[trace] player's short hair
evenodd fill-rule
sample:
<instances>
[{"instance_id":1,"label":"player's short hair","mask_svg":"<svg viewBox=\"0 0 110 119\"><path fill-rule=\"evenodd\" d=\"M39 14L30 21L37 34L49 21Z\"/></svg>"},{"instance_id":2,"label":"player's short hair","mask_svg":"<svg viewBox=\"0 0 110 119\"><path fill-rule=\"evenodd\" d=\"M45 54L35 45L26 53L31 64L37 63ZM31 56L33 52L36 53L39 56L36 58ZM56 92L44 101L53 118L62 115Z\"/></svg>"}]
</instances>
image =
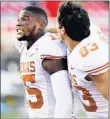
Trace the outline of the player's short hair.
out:
<instances>
[{"instance_id":1,"label":"player's short hair","mask_svg":"<svg viewBox=\"0 0 110 119\"><path fill-rule=\"evenodd\" d=\"M34 6L28 6L26 7L22 10L26 10L35 14L38 15L38 14L43 16L45 20L46 24L48 24L48 21L47 14L42 8Z\"/></svg>"},{"instance_id":2,"label":"player's short hair","mask_svg":"<svg viewBox=\"0 0 110 119\"><path fill-rule=\"evenodd\" d=\"M74 40L79 41L80 41L89 36L90 34L90 28L89 30L90 24L90 20L87 12L80 5L72 2L68 2L61 4L61 6L60 6L58 11L59 11L58 21L61 29L62 25L65 29L68 36Z\"/></svg>"}]
</instances>

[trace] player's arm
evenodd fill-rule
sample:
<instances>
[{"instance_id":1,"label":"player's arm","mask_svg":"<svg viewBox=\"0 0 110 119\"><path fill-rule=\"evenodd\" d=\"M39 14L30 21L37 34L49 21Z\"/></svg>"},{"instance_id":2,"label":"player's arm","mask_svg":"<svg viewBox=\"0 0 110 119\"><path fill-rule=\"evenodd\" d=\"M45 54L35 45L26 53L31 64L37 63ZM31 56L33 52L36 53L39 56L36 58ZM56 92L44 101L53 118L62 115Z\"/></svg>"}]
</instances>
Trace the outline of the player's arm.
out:
<instances>
[{"instance_id":1,"label":"player's arm","mask_svg":"<svg viewBox=\"0 0 110 119\"><path fill-rule=\"evenodd\" d=\"M50 73L50 77L52 85L53 91L56 101L56 105L55 109L54 118L70 118L72 113L72 93L70 88L70 84L67 70L67 64L66 59L58 58L60 59L44 59L42 64L44 69L48 72Z\"/></svg>"},{"instance_id":2,"label":"player's arm","mask_svg":"<svg viewBox=\"0 0 110 119\"><path fill-rule=\"evenodd\" d=\"M99 75L97 75L91 76L93 81L94 81L95 84L97 88L106 99L109 100L109 96L108 89L109 81L108 77L109 73L109 70Z\"/></svg>"},{"instance_id":3,"label":"player's arm","mask_svg":"<svg viewBox=\"0 0 110 119\"><path fill-rule=\"evenodd\" d=\"M92 68L92 69L88 71L89 75L91 76L94 83L95 83L96 87L103 96L108 100L109 96L108 91L109 77L108 78L109 70L108 55L106 55L107 53L107 49L106 51L103 47L103 50L106 52L104 53L103 51L103 56L99 54L101 53L100 52L96 55L101 56L102 56L99 60L95 60L97 61L93 63L96 65L92 66L95 68Z\"/></svg>"},{"instance_id":4,"label":"player's arm","mask_svg":"<svg viewBox=\"0 0 110 119\"><path fill-rule=\"evenodd\" d=\"M92 43L90 48L89 46L89 50L90 50L87 55L88 56L83 57L85 58L85 60L83 64L85 64L84 70L86 70L86 72L87 72L89 76L91 76L92 79L96 86L96 87L105 98L108 99L108 87L109 81L108 77L109 69L109 63L108 58L109 60L108 53L108 45L104 43L97 41L98 43L96 44Z\"/></svg>"}]
</instances>

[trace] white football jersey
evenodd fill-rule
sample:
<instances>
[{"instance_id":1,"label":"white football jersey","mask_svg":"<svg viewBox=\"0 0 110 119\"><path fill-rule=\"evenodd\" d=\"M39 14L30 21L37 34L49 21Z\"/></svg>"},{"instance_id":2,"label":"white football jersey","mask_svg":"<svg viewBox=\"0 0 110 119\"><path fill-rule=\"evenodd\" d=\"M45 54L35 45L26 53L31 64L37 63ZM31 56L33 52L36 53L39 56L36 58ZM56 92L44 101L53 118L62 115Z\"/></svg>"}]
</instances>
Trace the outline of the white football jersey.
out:
<instances>
[{"instance_id":1,"label":"white football jersey","mask_svg":"<svg viewBox=\"0 0 110 119\"><path fill-rule=\"evenodd\" d=\"M50 33L46 33L45 35L40 38L32 45L30 49L27 50L27 43L25 42L18 42L17 45L18 43L17 47L21 54L20 61L21 76L25 86L26 92L27 101L29 109L29 117L32 118L50 118L54 117L55 101L54 95L53 94L51 82L49 73L44 70L42 66L42 62L44 58L51 59L49 58L54 59L65 58L66 56L66 47L61 43L57 40L51 40L52 36Z\"/></svg>"},{"instance_id":2,"label":"white football jersey","mask_svg":"<svg viewBox=\"0 0 110 119\"><path fill-rule=\"evenodd\" d=\"M78 95L85 109L86 113L89 118L95 118L108 117L108 102L97 89L92 80L91 81L84 79L89 75L98 75L105 72L109 69L109 63L108 48L108 44L107 44L100 40L100 36L96 36L98 35L94 32L87 38L82 41L76 46L68 57L68 64L69 72L70 74L73 87L75 87Z\"/></svg>"}]
</instances>

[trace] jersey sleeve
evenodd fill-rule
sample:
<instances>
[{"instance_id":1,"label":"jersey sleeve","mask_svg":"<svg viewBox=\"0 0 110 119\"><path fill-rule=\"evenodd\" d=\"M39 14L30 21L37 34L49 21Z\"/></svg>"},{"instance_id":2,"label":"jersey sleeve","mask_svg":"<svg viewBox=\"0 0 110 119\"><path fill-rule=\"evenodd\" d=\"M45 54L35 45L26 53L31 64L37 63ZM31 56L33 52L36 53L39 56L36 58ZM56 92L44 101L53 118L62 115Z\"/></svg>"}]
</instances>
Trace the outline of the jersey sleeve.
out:
<instances>
[{"instance_id":1,"label":"jersey sleeve","mask_svg":"<svg viewBox=\"0 0 110 119\"><path fill-rule=\"evenodd\" d=\"M99 75L105 72L109 69L109 60L108 49L108 45L104 43L102 44L100 44L99 49L98 49L95 51L90 51L90 53L84 58L82 58L82 67L81 67L83 71L89 75Z\"/></svg>"},{"instance_id":2,"label":"jersey sleeve","mask_svg":"<svg viewBox=\"0 0 110 119\"><path fill-rule=\"evenodd\" d=\"M41 59L57 59L66 58L67 53L66 52L66 48L64 44L59 42L60 41L54 40L55 41L51 40L47 42L42 46L41 51L41 56L40 54Z\"/></svg>"},{"instance_id":3,"label":"jersey sleeve","mask_svg":"<svg viewBox=\"0 0 110 119\"><path fill-rule=\"evenodd\" d=\"M97 41L98 37L100 41L105 42L103 43L108 43L108 38L107 38L105 34L104 36L104 34L99 27L94 24L91 24L90 28L92 36L92 39L94 35L94 39L96 39ZM101 37L99 37L99 36L100 36Z\"/></svg>"},{"instance_id":4,"label":"jersey sleeve","mask_svg":"<svg viewBox=\"0 0 110 119\"><path fill-rule=\"evenodd\" d=\"M24 48L26 45L26 41L18 41L18 39L15 43L15 47L21 55L22 51L23 53Z\"/></svg>"}]
</instances>

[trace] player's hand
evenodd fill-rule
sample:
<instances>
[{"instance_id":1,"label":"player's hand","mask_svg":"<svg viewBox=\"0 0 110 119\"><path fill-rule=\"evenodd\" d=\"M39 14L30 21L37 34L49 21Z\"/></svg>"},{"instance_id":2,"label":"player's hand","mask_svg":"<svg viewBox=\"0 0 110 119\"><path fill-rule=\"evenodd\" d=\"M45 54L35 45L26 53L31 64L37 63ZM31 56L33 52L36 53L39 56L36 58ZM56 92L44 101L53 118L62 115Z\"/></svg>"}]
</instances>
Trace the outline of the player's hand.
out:
<instances>
[{"instance_id":1,"label":"player's hand","mask_svg":"<svg viewBox=\"0 0 110 119\"><path fill-rule=\"evenodd\" d=\"M56 27L49 27L51 28L47 28L47 32L53 33L57 33Z\"/></svg>"},{"instance_id":2,"label":"player's hand","mask_svg":"<svg viewBox=\"0 0 110 119\"><path fill-rule=\"evenodd\" d=\"M49 33L49 35L51 38L51 40L58 40L59 38L58 34L56 33Z\"/></svg>"}]
</instances>

